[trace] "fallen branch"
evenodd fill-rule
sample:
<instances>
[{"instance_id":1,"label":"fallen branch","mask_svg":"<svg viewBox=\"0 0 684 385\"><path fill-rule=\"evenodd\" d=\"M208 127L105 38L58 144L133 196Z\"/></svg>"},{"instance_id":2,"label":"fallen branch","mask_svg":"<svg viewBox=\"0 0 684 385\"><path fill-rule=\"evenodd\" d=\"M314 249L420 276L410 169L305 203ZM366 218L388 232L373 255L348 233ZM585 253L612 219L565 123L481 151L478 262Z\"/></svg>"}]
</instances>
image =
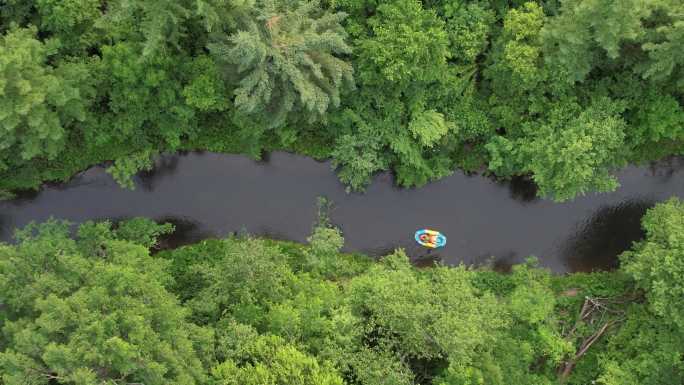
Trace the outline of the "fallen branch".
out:
<instances>
[{"instance_id":1,"label":"fallen branch","mask_svg":"<svg viewBox=\"0 0 684 385\"><path fill-rule=\"evenodd\" d=\"M590 347L603 336L610 327L621 321L621 319L614 319L607 321L603 321L607 313L614 314L625 314L622 311L609 308L605 302L618 303L623 303L623 301L615 301L607 299L586 297L574 326L563 336L570 341L575 338L574 334L582 323L589 324L594 324L597 319L600 326L593 334L583 340L573 357L565 362L559 369L560 382L563 383L567 380L576 364L579 359L586 354Z\"/></svg>"}]
</instances>

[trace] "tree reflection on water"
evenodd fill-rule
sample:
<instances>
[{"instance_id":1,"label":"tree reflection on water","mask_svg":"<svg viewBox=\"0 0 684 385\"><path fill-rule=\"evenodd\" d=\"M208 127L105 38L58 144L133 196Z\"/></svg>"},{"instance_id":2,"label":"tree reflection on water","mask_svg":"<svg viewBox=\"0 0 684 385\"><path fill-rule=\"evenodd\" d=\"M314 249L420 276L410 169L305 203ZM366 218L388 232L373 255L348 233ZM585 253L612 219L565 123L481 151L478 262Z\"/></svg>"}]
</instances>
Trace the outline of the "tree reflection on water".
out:
<instances>
[{"instance_id":1,"label":"tree reflection on water","mask_svg":"<svg viewBox=\"0 0 684 385\"><path fill-rule=\"evenodd\" d=\"M565 242L562 248L562 256L572 271L606 270L616 268L619 262L617 256L632 246L633 242L641 239L645 235L639 222L647 209L655 205L655 200L642 198L624 201L616 205L605 206L596 211L591 217L578 226L578 230Z\"/></svg>"}]
</instances>

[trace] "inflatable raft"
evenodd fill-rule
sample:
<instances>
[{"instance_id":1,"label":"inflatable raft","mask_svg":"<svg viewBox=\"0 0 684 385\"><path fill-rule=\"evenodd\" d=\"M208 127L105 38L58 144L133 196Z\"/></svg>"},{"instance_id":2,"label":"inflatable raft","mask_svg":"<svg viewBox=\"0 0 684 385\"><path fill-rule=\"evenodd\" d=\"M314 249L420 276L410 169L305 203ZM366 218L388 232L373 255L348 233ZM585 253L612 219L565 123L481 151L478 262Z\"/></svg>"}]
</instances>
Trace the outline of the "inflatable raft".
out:
<instances>
[{"instance_id":1,"label":"inflatable raft","mask_svg":"<svg viewBox=\"0 0 684 385\"><path fill-rule=\"evenodd\" d=\"M446 245L446 237L438 231L427 229L422 229L415 232L415 239L417 243L425 247L433 249L443 247Z\"/></svg>"}]
</instances>

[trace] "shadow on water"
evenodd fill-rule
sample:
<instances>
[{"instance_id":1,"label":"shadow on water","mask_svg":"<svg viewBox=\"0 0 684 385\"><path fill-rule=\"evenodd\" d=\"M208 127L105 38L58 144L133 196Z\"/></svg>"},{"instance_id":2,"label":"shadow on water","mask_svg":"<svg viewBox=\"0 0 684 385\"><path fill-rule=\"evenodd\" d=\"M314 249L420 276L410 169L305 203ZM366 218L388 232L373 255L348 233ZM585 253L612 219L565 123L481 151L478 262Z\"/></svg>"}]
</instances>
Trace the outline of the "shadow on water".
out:
<instances>
[{"instance_id":1,"label":"shadow on water","mask_svg":"<svg viewBox=\"0 0 684 385\"><path fill-rule=\"evenodd\" d=\"M65 183L50 181L44 182L41 189L49 189L59 191L63 191L95 183L90 177L89 179L90 174L97 173L96 169L97 170L102 170L104 173L104 169L100 167L96 167L83 171L73 176Z\"/></svg>"},{"instance_id":2,"label":"shadow on water","mask_svg":"<svg viewBox=\"0 0 684 385\"><path fill-rule=\"evenodd\" d=\"M608 270L617 268L619 261L616 257L631 247L634 242L643 238L644 234L640 222L641 218L649 208L655 205L656 201L649 199L633 199L614 205L601 207L586 221L579 226L578 231L567 240L561 248L562 258L572 271Z\"/></svg>"},{"instance_id":3,"label":"shadow on water","mask_svg":"<svg viewBox=\"0 0 684 385\"><path fill-rule=\"evenodd\" d=\"M154 252L161 250L177 248L178 247L195 243L208 238L216 238L215 234L208 230L202 228L200 222L187 218L182 217L164 216L153 220L160 224L171 223L174 227L174 233L162 235L158 238L158 242L153 251ZM117 217L106 217L89 219L94 222L102 222L107 221L111 223L115 230L122 222L133 219L135 217L122 216ZM82 223L72 223L72 231L75 232Z\"/></svg>"},{"instance_id":4,"label":"shadow on water","mask_svg":"<svg viewBox=\"0 0 684 385\"><path fill-rule=\"evenodd\" d=\"M255 161L259 164L267 164L271 162L272 156L271 152L265 151L260 154L259 153L259 158Z\"/></svg>"},{"instance_id":5,"label":"shadow on water","mask_svg":"<svg viewBox=\"0 0 684 385\"><path fill-rule=\"evenodd\" d=\"M42 184L39 189L27 189L13 192L14 194L14 198L8 201L6 201L12 205L19 206L29 204L38 198L42 192L46 190L63 191L87 185L93 184L95 182L88 179L88 173L93 173L93 171L98 169L98 167L94 167L94 168L84 171L74 176L67 183L53 182L47 181Z\"/></svg>"},{"instance_id":6,"label":"shadow on water","mask_svg":"<svg viewBox=\"0 0 684 385\"><path fill-rule=\"evenodd\" d=\"M41 190L28 189L30 190L22 190L14 193L14 198L7 202L13 205L19 205L26 204L31 202L37 198L41 192Z\"/></svg>"},{"instance_id":7,"label":"shadow on water","mask_svg":"<svg viewBox=\"0 0 684 385\"><path fill-rule=\"evenodd\" d=\"M379 259L394 254L398 249L402 249L409 258L411 264L419 268L431 267L444 261L441 249L428 250L415 244L409 243L399 244L381 246L369 249L364 249L362 253ZM354 251L352 248L346 251Z\"/></svg>"},{"instance_id":8,"label":"shadow on water","mask_svg":"<svg viewBox=\"0 0 684 385\"><path fill-rule=\"evenodd\" d=\"M7 217L4 215L0 214L0 234L3 234L8 233L14 231L14 229L11 229L9 225L9 221ZM3 241L1 240L0 240L1 243Z\"/></svg>"},{"instance_id":9,"label":"shadow on water","mask_svg":"<svg viewBox=\"0 0 684 385\"><path fill-rule=\"evenodd\" d=\"M399 245L395 246L382 246L370 248L366 248L360 251L365 254L377 258L381 258L393 254L396 249L402 247ZM345 241L345 245L342 250L348 252L354 252L356 249L349 247ZM416 254L408 250L405 250L408 255L412 255Z\"/></svg>"},{"instance_id":10,"label":"shadow on water","mask_svg":"<svg viewBox=\"0 0 684 385\"><path fill-rule=\"evenodd\" d=\"M159 223L170 223L174 225L175 229L173 233L161 236L158 240L157 249L162 250L175 248L195 243L208 238L215 238L216 234L207 229L202 227L199 221L184 217L166 216L154 219Z\"/></svg>"},{"instance_id":11,"label":"shadow on water","mask_svg":"<svg viewBox=\"0 0 684 385\"><path fill-rule=\"evenodd\" d=\"M524 203L531 203L539 200L538 193L538 186L528 177L524 177L514 177L510 180L508 184L509 192L509 196L513 199L519 202Z\"/></svg>"},{"instance_id":12,"label":"shadow on water","mask_svg":"<svg viewBox=\"0 0 684 385\"><path fill-rule=\"evenodd\" d=\"M537 194L538 192L538 187L529 176L516 176L509 179L494 179L499 186L504 186L508 189L510 198L523 204L531 203L539 201L540 199Z\"/></svg>"},{"instance_id":13,"label":"shadow on water","mask_svg":"<svg viewBox=\"0 0 684 385\"><path fill-rule=\"evenodd\" d=\"M153 169L148 171L142 171L135 177L136 185L148 192L154 191L157 183L163 179L171 176L176 172L180 158L188 154L186 151L175 155L162 154L155 159Z\"/></svg>"},{"instance_id":14,"label":"shadow on water","mask_svg":"<svg viewBox=\"0 0 684 385\"><path fill-rule=\"evenodd\" d=\"M680 157L673 157L655 162L650 163L648 168L651 174L652 175L659 178L662 182L666 182L670 180L674 175L684 170L684 158Z\"/></svg>"},{"instance_id":15,"label":"shadow on water","mask_svg":"<svg viewBox=\"0 0 684 385\"><path fill-rule=\"evenodd\" d=\"M411 262L415 267L422 268L432 267L438 264L442 263L443 259L438 253L432 252L433 253L426 254L413 258L411 258Z\"/></svg>"},{"instance_id":16,"label":"shadow on water","mask_svg":"<svg viewBox=\"0 0 684 385\"><path fill-rule=\"evenodd\" d=\"M512 267L515 265L523 262L522 258L519 258L517 252L512 251L502 254L500 257L492 258L487 265L493 270L502 273L509 273L512 271Z\"/></svg>"}]
</instances>

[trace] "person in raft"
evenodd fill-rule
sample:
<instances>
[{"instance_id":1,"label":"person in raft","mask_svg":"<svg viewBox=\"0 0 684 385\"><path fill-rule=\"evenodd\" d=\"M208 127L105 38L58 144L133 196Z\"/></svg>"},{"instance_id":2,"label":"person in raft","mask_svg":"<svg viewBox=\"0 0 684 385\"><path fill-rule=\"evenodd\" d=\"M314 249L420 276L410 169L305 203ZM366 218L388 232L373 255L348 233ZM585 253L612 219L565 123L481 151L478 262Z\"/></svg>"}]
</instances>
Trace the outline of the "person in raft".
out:
<instances>
[{"instance_id":1,"label":"person in raft","mask_svg":"<svg viewBox=\"0 0 684 385\"><path fill-rule=\"evenodd\" d=\"M415 232L415 239L420 245L430 249L442 247L446 246L446 237L442 234L437 231L428 229L422 229Z\"/></svg>"}]
</instances>

